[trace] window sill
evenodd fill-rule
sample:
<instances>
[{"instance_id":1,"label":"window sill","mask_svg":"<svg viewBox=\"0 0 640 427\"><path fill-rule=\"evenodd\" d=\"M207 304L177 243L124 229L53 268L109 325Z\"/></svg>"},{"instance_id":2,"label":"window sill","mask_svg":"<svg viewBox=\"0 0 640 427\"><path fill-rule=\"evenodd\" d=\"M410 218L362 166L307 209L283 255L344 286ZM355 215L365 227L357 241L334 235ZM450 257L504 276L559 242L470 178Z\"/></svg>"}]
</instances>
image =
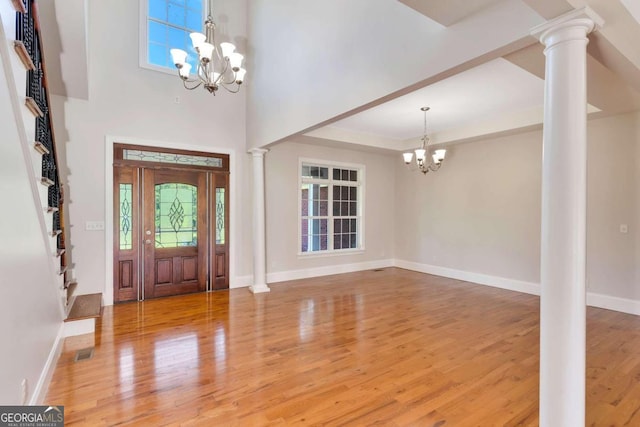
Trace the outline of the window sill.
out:
<instances>
[{"instance_id":1,"label":"window sill","mask_svg":"<svg viewBox=\"0 0 640 427\"><path fill-rule=\"evenodd\" d=\"M178 70L174 67L170 68L151 64L147 62L141 60L139 63L139 67L143 69L148 70L154 71L173 76L177 79L179 78L178 74Z\"/></svg>"},{"instance_id":2,"label":"window sill","mask_svg":"<svg viewBox=\"0 0 640 427\"><path fill-rule=\"evenodd\" d=\"M357 248L359 249L339 250L328 251L306 252L298 252L298 259L320 258L340 256L355 255L361 254L365 253L365 248Z\"/></svg>"}]
</instances>

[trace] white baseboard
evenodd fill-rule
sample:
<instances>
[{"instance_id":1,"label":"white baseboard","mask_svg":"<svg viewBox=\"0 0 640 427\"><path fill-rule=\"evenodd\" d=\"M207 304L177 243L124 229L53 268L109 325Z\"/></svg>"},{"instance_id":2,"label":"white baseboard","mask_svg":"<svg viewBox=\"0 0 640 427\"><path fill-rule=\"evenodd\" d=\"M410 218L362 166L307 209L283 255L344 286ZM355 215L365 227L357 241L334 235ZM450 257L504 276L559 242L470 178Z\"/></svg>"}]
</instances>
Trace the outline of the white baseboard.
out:
<instances>
[{"instance_id":1,"label":"white baseboard","mask_svg":"<svg viewBox=\"0 0 640 427\"><path fill-rule=\"evenodd\" d=\"M86 334L92 333L96 332L95 331L96 318L90 318L89 319L75 320L67 322L64 322L64 337L68 337Z\"/></svg>"},{"instance_id":2,"label":"white baseboard","mask_svg":"<svg viewBox=\"0 0 640 427\"><path fill-rule=\"evenodd\" d=\"M481 284L534 295L540 295L540 287L538 283L528 282L477 273L430 265L401 260L394 260L394 266L414 271ZM588 306L612 310L624 313L636 315L640 315L640 301L589 292L587 292L586 298Z\"/></svg>"},{"instance_id":3,"label":"white baseboard","mask_svg":"<svg viewBox=\"0 0 640 427\"><path fill-rule=\"evenodd\" d=\"M589 306L601 308L636 315L640 315L640 301L595 293L587 292L587 305Z\"/></svg>"},{"instance_id":4,"label":"white baseboard","mask_svg":"<svg viewBox=\"0 0 640 427\"><path fill-rule=\"evenodd\" d=\"M275 283L285 281L316 277L360 271L379 268L384 268L393 266L393 260L389 259L381 260L347 264L342 264L320 267L305 269L276 272L267 273L267 283Z\"/></svg>"},{"instance_id":5,"label":"white baseboard","mask_svg":"<svg viewBox=\"0 0 640 427\"><path fill-rule=\"evenodd\" d=\"M401 260L395 260L394 265L397 267L406 269L469 282L535 295L540 295L540 288L538 283L529 282L477 273L443 267L424 264Z\"/></svg>"},{"instance_id":6,"label":"white baseboard","mask_svg":"<svg viewBox=\"0 0 640 427\"><path fill-rule=\"evenodd\" d=\"M47 392L59 357L61 353L64 340L64 322L59 328L57 335L48 356L44 366L30 399L28 403L30 405L41 405L45 404L44 400Z\"/></svg>"}]
</instances>

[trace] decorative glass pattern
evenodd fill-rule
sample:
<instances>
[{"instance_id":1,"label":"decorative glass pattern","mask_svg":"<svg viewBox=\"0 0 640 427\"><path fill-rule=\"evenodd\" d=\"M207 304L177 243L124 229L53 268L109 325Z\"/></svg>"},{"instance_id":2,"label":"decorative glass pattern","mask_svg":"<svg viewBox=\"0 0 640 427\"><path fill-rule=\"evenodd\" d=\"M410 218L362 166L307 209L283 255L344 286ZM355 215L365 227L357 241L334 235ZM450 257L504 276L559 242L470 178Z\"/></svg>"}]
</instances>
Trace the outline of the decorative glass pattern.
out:
<instances>
[{"instance_id":1,"label":"decorative glass pattern","mask_svg":"<svg viewBox=\"0 0 640 427\"><path fill-rule=\"evenodd\" d=\"M155 248L170 248L197 245L197 187L192 185L175 183L167 183L155 185Z\"/></svg>"},{"instance_id":2,"label":"decorative glass pattern","mask_svg":"<svg viewBox=\"0 0 640 427\"><path fill-rule=\"evenodd\" d=\"M361 181L362 177L360 168L349 168L302 164L300 171L301 176L300 211L300 249L302 253L307 253L319 251L334 251L348 249L358 249L360 245L360 232L362 219L360 214Z\"/></svg>"},{"instance_id":3,"label":"decorative glass pattern","mask_svg":"<svg viewBox=\"0 0 640 427\"><path fill-rule=\"evenodd\" d=\"M119 199L120 203L119 224L120 235L119 240L120 250L132 250L132 184L120 184L120 195Z\"/></svg>"},{"instance_id":4,"label":"decorative glass pattern","mask_svg":"<svg viewBox=\"0 0 640 427\"><path fill-rule=\"evenodd\" d=\"M216 234L216 244L225 244L225 188L216 188L215 194L216 194Z\"/></svg>"},{"instance_id":5,"label":"decorative glass pattern","mask_svg":"<svg viewBox=\"0 0 640 427\"><path fill-rule=\"evenodd\" d=\"M221 158L171 153L166 153L131 149L123 149L123 160L131 160L166 163L196 166L205 166L209 167L220 168L224 165Z\"/></svg>"}]
</instances>

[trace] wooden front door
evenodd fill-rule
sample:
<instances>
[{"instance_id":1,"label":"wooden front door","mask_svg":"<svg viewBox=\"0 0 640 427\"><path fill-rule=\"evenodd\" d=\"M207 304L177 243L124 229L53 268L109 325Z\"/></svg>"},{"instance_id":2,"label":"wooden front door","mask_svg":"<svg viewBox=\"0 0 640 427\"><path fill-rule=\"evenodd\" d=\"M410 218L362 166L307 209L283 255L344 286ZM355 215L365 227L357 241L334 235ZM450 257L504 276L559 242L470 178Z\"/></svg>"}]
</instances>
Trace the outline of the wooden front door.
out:
<instances>
[{"instance_id":1,"label":"wooden front door","mask_svg":"<svg viewBox=\"0 0 640 427\"><path fill-rule=\"evenodd\" d=\"M143 207L144 211L143 227L145 273L144 278L144 296L147 298L196 292L206 290L207 265L206 176L204 172L173 170L162 170L144 169Z\"/></svg>"},{"instance_id":2,"label":"wooden front door","mask_svg":"<svg viewBox=\"0 0 640 427\"><path fill-rule=\"evenodd\" d=\"M229 289L229 155L192 152L115 144L114 153L114 303L195 292Z\"/></svg>"}]
</instances>

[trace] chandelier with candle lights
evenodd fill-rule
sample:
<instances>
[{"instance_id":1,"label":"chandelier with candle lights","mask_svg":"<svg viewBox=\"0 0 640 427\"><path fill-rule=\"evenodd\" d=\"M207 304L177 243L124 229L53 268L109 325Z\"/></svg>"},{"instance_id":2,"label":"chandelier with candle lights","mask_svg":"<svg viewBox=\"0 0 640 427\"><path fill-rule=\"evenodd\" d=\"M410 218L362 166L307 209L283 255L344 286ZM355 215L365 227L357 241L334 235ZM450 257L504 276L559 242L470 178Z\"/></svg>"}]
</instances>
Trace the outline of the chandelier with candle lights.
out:
<instances>
[{"instance_id":1,"label":"chandelier with candle lights","mask_svg":"<svg viewBox=\"0 0 640 427\"><path fill-rule=\"evenodd\" d=\"M244 56L236 51L233 43L223 42L218 47L215 43L215 32L216 26L212 17L212 9L210 0L208 16L204 24L205 28L205 34L194 32L190 34L193 46L198 55L197 68L191 76L191 65L187 61L187 52L181 49L170 49L171 56L186 89L193 90L202 86L211 93L215 95L217 90L221 87L232 93L238 92L247 71L241 67Z\"/></svg>"},{"instance_id":2,"label":"chandelier with candle lights","mask_svg":"<svg viewBox=\"0 0 640 427\"><path fill-rule=\"evenodd\" d=\"M426 114L430 109L430 107L423 107L419 109L424 112L424 132L421 140L421 144L420 148L415 149L414 152L407 152L403 153L403 156L405 164L410 165L412 161L414 153L415 151L415 160L418 168L424 175L430 171L434 172L439 170L445 157L446 151L445 149L437 149L431 155L429 144L430 139L427 134L427 123Z\"/></svg>"}]
</instances>

